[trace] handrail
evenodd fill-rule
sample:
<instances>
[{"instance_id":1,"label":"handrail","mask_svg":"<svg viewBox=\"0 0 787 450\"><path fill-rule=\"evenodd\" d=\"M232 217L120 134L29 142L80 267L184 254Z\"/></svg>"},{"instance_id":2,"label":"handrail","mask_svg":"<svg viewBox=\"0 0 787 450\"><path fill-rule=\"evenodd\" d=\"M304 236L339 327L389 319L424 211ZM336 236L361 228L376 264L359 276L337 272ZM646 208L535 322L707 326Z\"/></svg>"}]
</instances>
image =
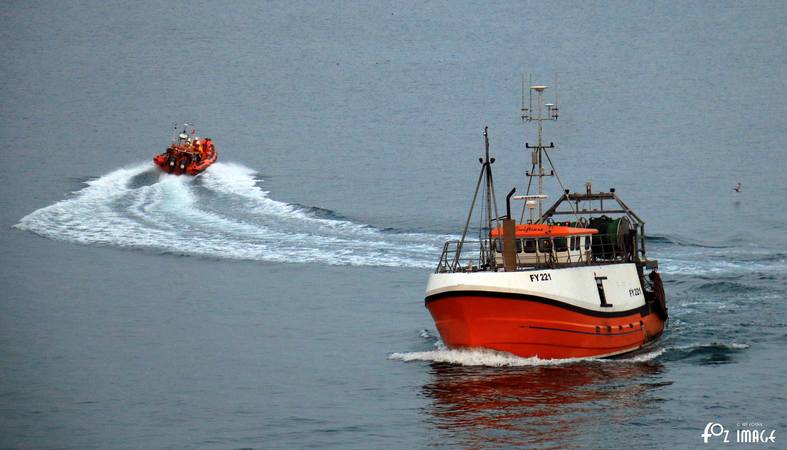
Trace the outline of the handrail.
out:
<instances>
[{"instance_id":1,"label":"handrail","mask_svg":"<svg viewBox=\"0 0 787 450\"><path fill-rule=\"evenodd\" d=\"M600 235L592 235L590 246L586 251L584 244L577 250L573 250L570 241L566 242L565 250L557 251L553 238L524 238L535 240L534 252L526 252L523 244L517 254L517 270L525 270L575 266L592 264L596 265L645 261L640 257L636 242L619 241L616 233ZM494 246L495 241L466 241L448 241L444 243L440 258L434 273L474 272L478 271L497 270L493 267L502 267L500 260L502 254ZM551 244L549 252L541 250L539 239L550 239ZM528 262L521 262L526 258Z\"/></svg>"}]
</instances>

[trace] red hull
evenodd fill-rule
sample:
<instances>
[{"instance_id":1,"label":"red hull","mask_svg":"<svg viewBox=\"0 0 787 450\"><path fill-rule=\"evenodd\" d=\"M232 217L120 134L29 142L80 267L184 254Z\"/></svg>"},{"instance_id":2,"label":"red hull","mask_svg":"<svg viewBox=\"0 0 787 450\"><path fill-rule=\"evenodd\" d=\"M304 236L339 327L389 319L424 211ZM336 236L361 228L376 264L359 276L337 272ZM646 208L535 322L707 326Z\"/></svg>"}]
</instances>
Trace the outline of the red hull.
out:
<instances>
[{"instance_id":1,"label":"red hull","mask_svg":"<svg viewBox=\"0 0 787 450\"><path fill-rule=\"evenodd\" d=\"M206 156L197 158L194 153L182 152L171 149L164 153L157 155L153 158L154 163L161 168L164 172L176 175L182 175L184 174L194 176L204 171L217 160L217 151L211 142L208 149L205 153Z\"/></svg>"},{"instance_id":2,"label":"red hull","mask_svg":"<svg viewBox=\"0 0 787 450\"><path fill-rule=\"evenodd\" d=\"M636 350L662 334L665 322L646 306L635 310L616 313L604 313L581 309L558 301L535 298L508 298L494 293L472 292L450 292L426 298L426 306L432 315L444 343L450 348L480 347L511 353L518 356L551 359L612 356Z\"/></svg>"}]
</instances>

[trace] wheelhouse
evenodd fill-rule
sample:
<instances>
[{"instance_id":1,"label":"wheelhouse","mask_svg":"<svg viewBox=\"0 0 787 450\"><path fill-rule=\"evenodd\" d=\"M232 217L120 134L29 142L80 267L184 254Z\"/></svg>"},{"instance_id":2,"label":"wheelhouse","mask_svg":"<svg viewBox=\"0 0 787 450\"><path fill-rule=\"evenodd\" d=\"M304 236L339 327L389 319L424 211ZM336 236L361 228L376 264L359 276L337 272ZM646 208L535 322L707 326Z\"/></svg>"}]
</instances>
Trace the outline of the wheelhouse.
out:
<instances>
[{"instance_id":1,"label":"wheelhouse","mask_svg":"<svg viewBox=\"0 0 787 450\"><path fill-rule=\"evenodd\" d=\"M597 229L578 228L567 226L532 224L521 224L516 226L514 245L515 245L516 263L518 267L529 267L579 264L591 262L592 258L592 236L598 233ZM504 261L503 251L504 245L501 228L495 228L491 233L492 247L491 251L497 265L502 266Z\"/></svg>"}]
</instances>

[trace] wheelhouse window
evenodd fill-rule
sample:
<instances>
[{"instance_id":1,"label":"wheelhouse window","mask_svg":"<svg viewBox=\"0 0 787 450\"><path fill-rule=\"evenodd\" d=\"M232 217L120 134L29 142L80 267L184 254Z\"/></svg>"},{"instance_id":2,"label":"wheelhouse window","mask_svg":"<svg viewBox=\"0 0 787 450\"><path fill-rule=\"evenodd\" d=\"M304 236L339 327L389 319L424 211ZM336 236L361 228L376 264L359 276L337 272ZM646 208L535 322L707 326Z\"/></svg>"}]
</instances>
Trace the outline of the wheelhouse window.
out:
<instances>
[{"instance_id":1,"label":"wheelhouse window","mask_svg":"<svg viewBox=\"0 0 787 450\"><path fill-rule=\"evenodd\" d=\"M534 239L524 239L524 252L527 253L536 253L536 240Z\"/></svg>"},{"instance_id":2,"label":"wheelhouse window","mask_svg":"<svg viewBox=\"0 0 787 450\"><path fill-rule=\"evenodd\" d=\"M504 241L503 239L495 239L493 243L494 248L497 253L503 253ZM515 242L516 248L516 252L518 253L522 252L522 243L520 239L516 239Z\"/></svg>"},{"instance_id":3,"label":"wheelhouse window","mask_svg":"<svg viewBox=\"0 0 787 450\"><path fill-rule=\"evenodd\" d=\"M586 251L590 249L591 245L591 236L583 236L584 242L584 247Z\"/></svg>"},{"instance_id":4,"label":"wheelhouse window","mask_svg":"<svg viewBox=\"0 0 787 450\"><path fill-rule=\"evenodd\" d=\"M547 238L540 238L538 241L538 251L541 253L551 253L552 247L552 243L551 239Z\"/></svg>"}]
</instances>

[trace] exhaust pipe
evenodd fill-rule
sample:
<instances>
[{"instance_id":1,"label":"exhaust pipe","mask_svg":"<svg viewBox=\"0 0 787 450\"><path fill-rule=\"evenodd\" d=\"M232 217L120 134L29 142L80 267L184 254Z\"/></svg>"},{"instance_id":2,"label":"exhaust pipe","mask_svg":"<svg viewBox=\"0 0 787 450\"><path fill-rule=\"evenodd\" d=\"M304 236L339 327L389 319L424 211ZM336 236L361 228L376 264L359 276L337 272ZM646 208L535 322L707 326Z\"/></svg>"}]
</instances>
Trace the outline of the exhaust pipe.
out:
<instances>
[{"instance_id":1,"label":"exhaust pipe","mask_svg":"<svg viewBox=\"0 0 787 450\"><path fill-rule=\"evenodd\" d=\"M507 214L506 215L507 219L511 219L511 210L510 199L516 191L516 190L515 186L508 194L506 197L506 210Z\"/></svg>"},{"instance_id":2,"label":"exhaust pipe","mask_svg":"<svg viewBox=\"0 0 787 450\"><path fill-rule=\"evenodd\" d=\"M516 270L517 263L516 250L516 222L511 217L510 199L517 189L513 188L506 197L506 219L504 219L502 223L503 239L503 248L504 270L507 272Z\"/></svg>"}]
</instances>

